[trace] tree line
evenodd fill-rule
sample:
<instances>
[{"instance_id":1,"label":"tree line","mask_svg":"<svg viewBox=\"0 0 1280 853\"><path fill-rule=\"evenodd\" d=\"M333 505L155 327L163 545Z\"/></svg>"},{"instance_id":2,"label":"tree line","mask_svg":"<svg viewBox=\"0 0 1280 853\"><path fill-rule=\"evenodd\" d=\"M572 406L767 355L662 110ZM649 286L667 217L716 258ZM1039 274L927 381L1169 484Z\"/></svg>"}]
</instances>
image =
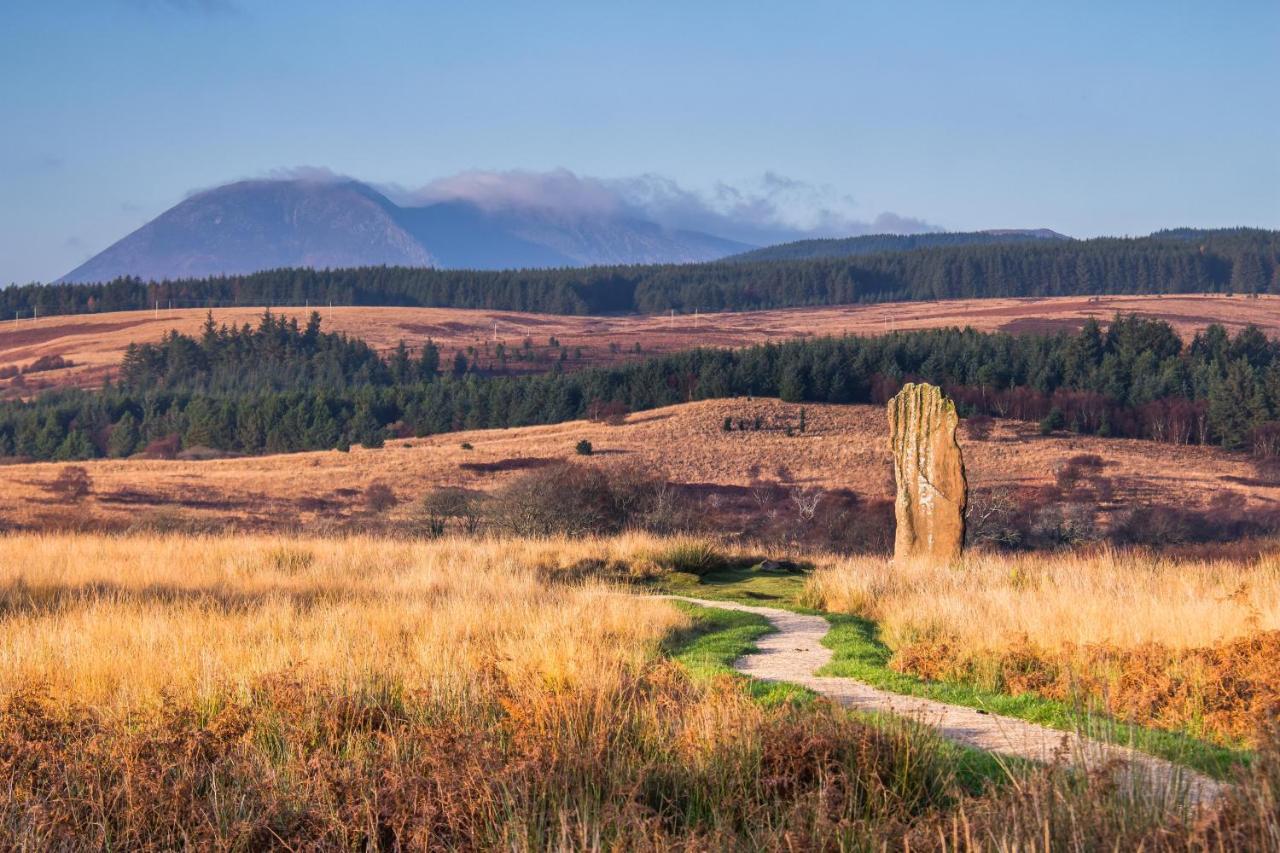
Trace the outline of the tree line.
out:
<instances>
[{"instance_id":1,"label":"tree line","mask_svg":"<svg viewBox=\"0 0 1280 853\"><path fill-rule=\"evenodd\" d=\"M857 256L687 264L492 271L383 267L332 270L282 269L243 275L159 282L128 278L97 284L34 284L0 289L0 318L176 307L295 305L431 306L573 314L643 313L744 310L799 306L956 298L1061 296L1121 293L1280 293L1280 232L1251 229L1226 229L1213 231L1169 231L1137 239L1046 240L938 246Z\"/></svg>"},{"instance_id":2,"label":"tree line","mask_svg":"<svg viewBox=\"0 0 1280 853\"><path fill-rule=\"evenodd\" d=\"M1104 329L1092 320L1078 333L1012 335L951 328L863 337L813 339L734 350L699 349L611 367L528 376L486 375L460 353L442 371L435 347L426 342L415 359L404 344L384 357L357 341L320 331L318 316L303 326L265 316L256 328L214 328L211 322L199 337L172 333L161 343L130 348L118 382L99 391L66 390L0 405L0 456L68 460L203 447L242 453L286 452L379 445L389 437L423 436L461 430L553 423L707 399L744 395L777 396L790 402L883 403L907 380L926 380L945 386L966 416L984 415L1042 421L1042 428L1210 445L1280 455L1280 345L1252 327L1233 335L1215 324L1185 344L1164 321L1119 316Z\"/></svg>"}]
</instances>

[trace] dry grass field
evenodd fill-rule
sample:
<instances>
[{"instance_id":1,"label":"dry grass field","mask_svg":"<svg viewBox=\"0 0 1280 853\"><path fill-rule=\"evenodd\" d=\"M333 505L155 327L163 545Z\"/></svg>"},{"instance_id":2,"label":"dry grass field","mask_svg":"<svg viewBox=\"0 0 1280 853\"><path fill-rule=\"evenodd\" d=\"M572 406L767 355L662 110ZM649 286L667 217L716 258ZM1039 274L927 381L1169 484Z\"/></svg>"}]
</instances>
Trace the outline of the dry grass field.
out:
<instances>
[{"instance_id":1,"label":"dry grass field","mask_svg":"<svg viewBox=\"0 0 1280 853\"><path fill-rule=\"evenodd\" d=\"M699 676L664 659L662 649L690 628L691 617L671 604L580 578L578 566L603 561L646 575L673 542L636 533L616 538L395 541L372 538L63 535L10 535L0 540L0 833L13 848L426 849L1130 849L1260 849L1275 830L1276 758L1268 750L1225 801L1198 817L1107 784L1077 786L1052 768L1000 789L976 791L957 774L956 754L919 727L870 723L819 701L762 705L730 678ZM868 590L887 620L905 603L903 588L926 583L945 592L937 577L888 578ZM873 564L843 564L819 555L823 594L855 598L837 576L875 573ZM1086 590L1062 570L1040 587L1058 584L1057 609ZM1098 595L1079 618L1115 617L1123 598ZM1135 566L1096 564L1090 578L1119 585ZM1204 619L1181 629L1185 638L1214 624ZM1177 582L1178 572L1160 564L1149 569ZM1230 580L1258 574L1240 566ZM1034 595L1017 612L1034 610Z\"/></svg>"},{"instance_id":2,"label":"dry grass field","mask_svg":"<svg viewBox=\"0 0 1280 853\"><path fill-rule=\"evenodd\" d=\"M82 463L93 481L92 495L79 507L59 503L49 488L66 465L47 463L0 466L0 487L8 499L0 509L0 523L27 529L63 528L92 519L116 529L150 521L228 522L247 530L326 529L361 518L363 492L373 483L387 484L402 502L388 513L392 519L409 516L417 499L436 487L451 486L487 493L525 472L558 460L582 460L574 448L584 438L595 447L589 463L604 467L641 465L682 488L720 534L743 533L749 518L772 511L784 519L794 513L792 494L815 489L868 508L892 496L884 410L874 406L806 405L807 432L788 436L781 429L726 433L721 426L726 417L772 425L795 421L800 407L766 399L704 401L630 415L622 425L580 421L548 426L464 432L388 442L384 448L197 461L101 460ZM1001 420L986 439L964 441L971 488L978 492L1004 491L1021 501L1082 501L1096 508L1100 523L1143 505L1201 508L1224 505L1245 513L1271 513L1280 507L1280 481L1259 472L1248 458L1216 449L1072 435L1040 436L1034 425ZM1056 487L1057 473L1068 460L1083 456L1099 456L1102 471L1065 489Z\"/></svg>"},{"instance_id":3,"label":"dry grass field","mask_svg":"<svg viewBox=\"0 0 1280 853\"><path fill-rule=\"evenodd\" d=\"M1181 559L1150 552L1071 553L1028 556L968 555L958 567L894 563L881 559L857 558L832 561L809 579L805 599L821 609L855 614L876 622L881 640L894 651L892 667L927 679L969 682L1006 693L1031 693L1066 701L1085 696L1122 718L1167 728L1184 728L1211 739L1257 739L1280 708L1280 553L1273 544L1253 558Z\"/></svg>"},{"instance_id":4,"label":"dry grass field","mask_svg":"<svg viewBox=\"0 0 1280 853\"><path fill-rule=\"evenodd\" d=\"M5 540L0 555L0 707L0 835L14 848L422 849L685 848L756 846L890 828L952 795L942 769L928 765L930 744L881 734L844 717L761 708L731 683L697 683L658 656L658 642L690 621L667 602L627 599L598 586L555 583L556 574L580 558L613 552L632 557L654 544L648 540L413 544L375 540L315 541L303 539L23 537Z\"/></svg>"},{"instance_id":5,"label":"dry grass field","mask_svg":"<svg viewBox=\"0 0 1280 853\"><path fill-rule=\"evenodd\" d=\"M605 364L640 355L675 351L698 346L735 347L807 336L863 334L947 326L970 326L978 330L1018 332L1076 329L1090 316L1105 322L1118 313L1131 313L1166 320L1187 337L1211 323L1222 323L1233 331L1254 323L1269 334L1280 334L1280 296L1254 298L1218 296L1126 296L967 300L822 307L670 317L658 316L583 317L460 309L324 307L320 309L327 329L345 332L386 350L403 340L413 346L431 337L449 359L457 351L475 347L483 367L491 365L496 341L513 351L529 338L540 361L508 361L508 370L543 370L560 352L547 345L552 336L570 352L569 367ZM155 341L172 328L194 335L207 317L203 308L68 316L0 322L0 367L23 367L42 357L60 356L75 362L73 367L27 376L29 388L58 385L94 386L111 373L129 342ZM228 324L255 323L262 308L214 309L215 321ZM305 320L308 308L277 308L276 313Z\"/></svg>"}]
</instances>

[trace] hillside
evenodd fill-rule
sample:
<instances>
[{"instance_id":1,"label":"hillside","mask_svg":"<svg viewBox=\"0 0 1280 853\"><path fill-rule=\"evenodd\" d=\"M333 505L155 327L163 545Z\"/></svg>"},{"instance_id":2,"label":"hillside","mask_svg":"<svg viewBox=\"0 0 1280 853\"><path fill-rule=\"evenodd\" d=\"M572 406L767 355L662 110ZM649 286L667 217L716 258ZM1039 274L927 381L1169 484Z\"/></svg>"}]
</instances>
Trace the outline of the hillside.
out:
<instances>
[{"instance_id":1,"label":"hillside","mask_svg":"<svg viewBox=\"0 0 1280 853\"><path fill-rule=\"evenodd\" d=\"M1010 244L1043 240L1069 240L1070 238L1049 229L998 229L988 231L927 233L906 235L894 234L882 234L853 237L804 240L759 248L732 256L729 260L742 261L777 261L822 258L848 257L889 252L911 251L915 249L975 245Z\"/></svg>"},{"instance_id":2,"label":"hillside","mask_svg":"<svg viewBox=\"0 0 1280 853\"><path fill-rule=\"evenodd\" d=\"M287 267L319 269L382 266L487 269L583 266L589 264L690 262L715 259L745 248L742 244L695 232L670 230L633 217L573 213L540 207L510 206L492 209L456 200L420 206L399 206L370 186L351 180L268 180L236 182L199 193L171 208L65 275L65 283L100 282L128 276L149 280L169 280L240 274Z\"/></svg>"},{"instance_id":3,"label":"hillside","mask_svg":"<svg viewBox=\"0 0 1280 853\"><path fill-rule=\"evenodd\" d=\"M475 346L484 366L493 360L497 342L515 353L529 337L535 357L508 361L505 369L514 372L541 372L558 363L559 347L549 346L552 338L573 355L563 366L569 370L599 366L702 346L733 347L812 336L864 334L955 326L1014 333L1079 330L1089 317L1105 323L1121 313L1168 321L1186 341L1213 322L1235 333L1252 323L1271 336L1280 336L1280 297L1170 296L1111 296L1094 298L1005 299L899 303L891 306L841 306L724 313L694 316L631 315L596 317L440 308L322 307L325 328L358 337L384 353L403 340L415 347L430 337L440 348L446 364L456 353ZM26 369L38 360L66 359L73 365L25 375L22 393L53 387L94 387L115 370L129 343L157 342L170 329L197 335L208 314L204 308L46 317L38 320L0 323L0 371ZM215 321L232 325L255 324L263 312L260 307L214 309ZM309 308L275 308L273 313L305 322ZM0 388L9 388L13 380L0 379Z\"/></svg>"},{"instance_id":4,"label":"hillside","mask_svg":"<svg viewBox=\"0 0 1280 853\"><path fill-rule=\"evenodd\" d=\"M483 494L554 460L581 460L574 447L585 438L596 448L590 462L606 467L640 465L654 471L688 495L702 517L723 533L747 530L772 508L784 523L795 513L789 493L796 488L828 491L831 507L857 505L868 519L884 521L891 492L884 409L878 406L806 405L807 431L789 436L782 430L724 432L723 418L761 419L766 426L797 418L800 407L766 399L704 401L634 414L618 427L584 420L539 427L470 431L388 442L384 448L201 461L103 460L82 463L93 480L93 495L81 520L121 528L155 519L191 525L233 524L257 530L288 529L296 525L338 526L361 519L364 489L376 482L387 484L404 503L394 514L405 521L412 516L416 499L438 486L455 486ZM1040 436L1034 425L1000 422L986 439L963 438L967 471L975 494L1005 489L1019 495L1024 513L1040 505L1086 505L1103 527L1142 505L1208 511L1211 503L1245 514L1271 514L1280 498L1280 479L1261 478L1250 459L1216 449L1080 436ZM66 511L50 501L48 487L64 466L51 464L0 466L0 487L9 498L0 514L0 524L35 529L61 526ZM1053 491L1058 473L1068 460L1094 454L1101 460L1100 473L1087 477L1065 493ZM763 484L771 488L763 508L751 487ZM867 543L878 543L873 530L864 532Z\"/></svg>"},{"instance_id":5,"label":"hillside","mask_svg":"<svg viewBox=\"0 0 1280 853\"><path fill-rule=\"evenodd\" d=\"M30 285L0 289L0 318L176 307L221 307L302 304L475 308L561 314L599 314L738 311L790 307L956 299L1129 294L1280 293L1280 232L1255 229L1222 230L1127 239L1049 240L925 248L852 257L773 261L598 266L494 271L388 267L345 269L278 269L252 274L152 282L126 277L105 283ZM594 232L574 231L584 241ZM628 230L641 243L644 235Z\"/></svg>"}]
</instances>

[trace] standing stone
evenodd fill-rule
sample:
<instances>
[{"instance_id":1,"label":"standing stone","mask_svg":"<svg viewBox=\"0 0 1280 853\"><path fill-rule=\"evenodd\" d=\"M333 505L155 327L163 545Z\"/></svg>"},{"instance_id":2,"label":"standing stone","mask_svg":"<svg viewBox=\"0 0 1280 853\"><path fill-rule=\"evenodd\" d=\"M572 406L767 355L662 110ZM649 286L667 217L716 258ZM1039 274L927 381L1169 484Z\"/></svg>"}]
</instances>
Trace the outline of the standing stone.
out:
<instances>
[{"instance_id":1,"label":"standing stone","mask_svg":"<svg viewBox=\"0 0 1280 853\"><path fill-rule=\"evenodd\" d=\"M895 559L924 559L948 563L960 556L964 540L967 488L961 451L956 439L958 419L954 403L934 385L909 383L888 404L888 418L897 490L895 505L896 526L895 541Z\"/></svg>"}]
</instances>

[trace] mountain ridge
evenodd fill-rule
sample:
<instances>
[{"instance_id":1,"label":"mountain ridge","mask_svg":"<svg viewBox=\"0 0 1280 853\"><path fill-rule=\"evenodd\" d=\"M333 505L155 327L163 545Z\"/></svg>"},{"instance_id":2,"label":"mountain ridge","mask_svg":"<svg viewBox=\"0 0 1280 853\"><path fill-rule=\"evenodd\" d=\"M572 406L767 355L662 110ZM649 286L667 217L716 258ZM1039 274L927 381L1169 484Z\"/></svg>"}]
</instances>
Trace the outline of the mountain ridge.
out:
<instances>
[{"instance_id":1,"label":"mountain ridge","mask_svg":"<svg viewBox=\"0 0 1280 853\"><path fill-rule=\"evenodd\" d=\"M1033 229L992 229L968 232L928 232L916 234L876 234L837 238L822 238L799 240L755 249L725 258L732 261L758 261L853 257L863 255L931 248L1044 241L1068 241L1075 239L1046 228Z\"/></svg>"},{"instance_id":2,"label":"mountain ridge","mask_svg":"<svg viewBox=\"0 0 1280 853\"><path fill-rule=\"evenodd\" d=\"M446 200L418 205L400 205L367 184L351 179L329 180L285 179L238 181L196 193L109 246L59 279L59 283L89 283L130 276L159 281L247 273L290 267L319 269L387 266L486 269L573 267L601 264L676 263L714 260L751 248L745 244L701 232L670 229L639 218L620 215L578 213L515 205L494 209L463 200Z\"/></svg>"}]
</instances>

